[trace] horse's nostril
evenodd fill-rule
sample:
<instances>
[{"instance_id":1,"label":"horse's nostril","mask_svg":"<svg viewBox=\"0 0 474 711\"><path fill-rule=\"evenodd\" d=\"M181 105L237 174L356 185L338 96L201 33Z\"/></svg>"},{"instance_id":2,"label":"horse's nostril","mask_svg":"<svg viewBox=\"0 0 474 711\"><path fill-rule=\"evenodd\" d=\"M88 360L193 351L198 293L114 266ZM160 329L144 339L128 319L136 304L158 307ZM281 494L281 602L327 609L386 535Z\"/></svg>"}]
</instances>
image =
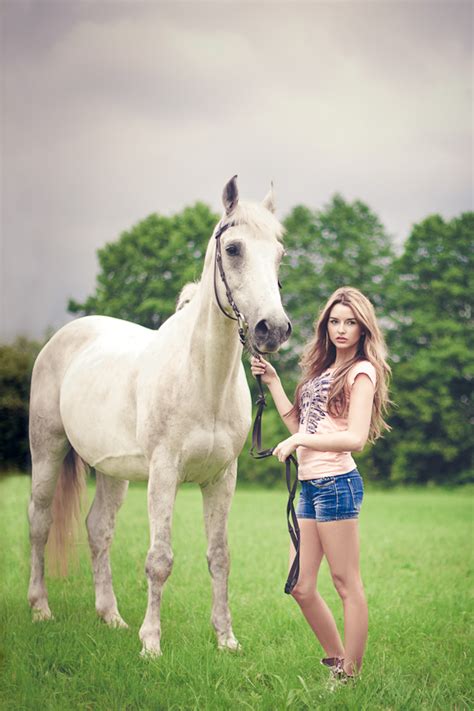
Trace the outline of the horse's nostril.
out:
<instances>
[{"instance_id":1,"label":"horse's nostril","mask_svg":"<svg viewBox=\"0 0 474 711\"><path fill-rule=\"evenodd\" d=\"M269 330L268 324L266 320L264 319L263 319L257 323L255 327L255 333L256 335L265 337L268 334Z\"/></svg>"},{"instance_id":2,"label":"horse's nostril","mask_svg":"<svg viewBox=\"0 0 474 711\"><path fill-rule=\"evenodd\" d=\"M291 322L288 321L288 325L286 333L286 338L287 340L290 336L292 332L292 327Z\"/></svg>"}]
</instances>

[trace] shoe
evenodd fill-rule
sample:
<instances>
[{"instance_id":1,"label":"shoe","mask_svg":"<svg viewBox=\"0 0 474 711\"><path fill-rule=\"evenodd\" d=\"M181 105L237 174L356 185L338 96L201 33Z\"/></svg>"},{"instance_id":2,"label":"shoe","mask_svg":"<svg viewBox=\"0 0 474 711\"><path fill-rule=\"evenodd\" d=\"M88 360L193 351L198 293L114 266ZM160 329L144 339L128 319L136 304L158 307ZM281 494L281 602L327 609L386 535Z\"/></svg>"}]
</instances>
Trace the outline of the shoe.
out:
<instances>
[{"instance_id":1,"label":"shoe","mask_svg":"<svg viewBox=\"0 0 474 711\"><path fill-rule=\"evenodd\" d=\"M343 669L338 669L334 675L337 679L337 681L341 684L355 683L356 677L355 675L350 675L346 673Z\"/></svg>"},{"instance_id":2,"label":"shoe","mask_svg":"<svg viewBox=\"0 0 474 711\"><path fill-rule=\"evenodd\" d=\"M333 657L335 658L325 658L321 659L321 664L329 668L331 672L332 678L342 684L346 684L355 681L356 675L346 673L343 668L344 662L344 658Z\"/></svg>"},{"instance_id":3,"label":"shoe","mask_svg":"<svg viewBox=\"0 0 474 711\"><path fill-rule=\"evenodd\" d=\"M343 666L344 660L343 658L335 657L331 657L327 658L324 658L319 661L324 666L328 667L333 673L336 672Z\"/></svg>"}]
</instances>

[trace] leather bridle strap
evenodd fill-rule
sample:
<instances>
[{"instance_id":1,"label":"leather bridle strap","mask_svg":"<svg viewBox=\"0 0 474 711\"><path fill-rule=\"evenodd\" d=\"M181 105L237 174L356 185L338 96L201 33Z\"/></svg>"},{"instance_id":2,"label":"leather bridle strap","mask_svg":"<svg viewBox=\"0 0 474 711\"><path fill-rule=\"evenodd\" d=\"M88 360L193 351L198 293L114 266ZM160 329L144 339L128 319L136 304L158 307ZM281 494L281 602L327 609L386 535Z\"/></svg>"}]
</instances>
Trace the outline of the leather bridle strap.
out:
<instances>
[{"instance_id":1,"label":"leather bridle strap","mask_svg":"<svg viewBox=\"0 0 474 711\"><path fill-rule=\"evenodd\" d=\"M226 230L236 225L235 221L219 226L215 235L216 243L216 247L214 265L214 290L217 303L220 310L227 318L238 322L238 330L240 342L244 347L246 344L246 334L248 326L244 316L240 312L236 304L226 278L225 272L223 267L221 245L220 237ZM223 307L220 301L217 288L217 268L225 289L228 302L234 312L234 316L230 315Z\"/></svg>"},{"instance_id":2,"label":"leather bridle strap","mask_svg":"<svg viewBox=\"0 0 474 711\"><path fill-rule=\"evenodd\" d=\"M294 506L294 502L298 480L298 464L296 459L292 454L285 460L285 468L286 482L289 495L287 505L287 523L289 532L295 551L295 557L291 566L284 589L285 593L290 594L298 581L300 566L300 530ZM266 402L261 380L261 376L257 374L256 378L259 391L258 397L255 403L257 406L257 412L254 423L252 434L252 445L250 451L250 455L255 459L262 459L273 455L274 448L266 449L262 450L261 433L261 426L264 408L266 407ZM293 483L291 479L291 465L293 464L295 468L295 478Z\"/></svg>"}]
</instances>

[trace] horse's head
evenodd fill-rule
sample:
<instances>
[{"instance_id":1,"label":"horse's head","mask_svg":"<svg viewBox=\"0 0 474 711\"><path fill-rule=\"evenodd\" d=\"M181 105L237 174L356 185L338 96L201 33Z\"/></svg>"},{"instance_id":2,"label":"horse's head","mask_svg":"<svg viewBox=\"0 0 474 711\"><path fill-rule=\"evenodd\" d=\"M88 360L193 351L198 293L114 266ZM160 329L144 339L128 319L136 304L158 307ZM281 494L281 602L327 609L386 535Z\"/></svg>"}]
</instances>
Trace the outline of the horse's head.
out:
<instances>
[{"instance_id":1,"label":"horse's head","mask_svg":"<svg viewBox=\"0 0 474 711\"><path fill-rule=\"evenodd\" d=\"M248 324L247 338L252 349L263 354L277 351L282 344L289 338L291 331L291 324L283 308L281 301L278 277L279 265L285 250L282 243L283 227L274 215L275 210L273 186L261 204L240 203L238 193L236 175L225 185L223 193L224 214L214 234L214 238L222 227L229 225L222 233L219 239L221 244L222 266L231 296L238 310ZM218 301L227 314L234 315L218 269L215 280Z\"/></svg>"}]
</instances>

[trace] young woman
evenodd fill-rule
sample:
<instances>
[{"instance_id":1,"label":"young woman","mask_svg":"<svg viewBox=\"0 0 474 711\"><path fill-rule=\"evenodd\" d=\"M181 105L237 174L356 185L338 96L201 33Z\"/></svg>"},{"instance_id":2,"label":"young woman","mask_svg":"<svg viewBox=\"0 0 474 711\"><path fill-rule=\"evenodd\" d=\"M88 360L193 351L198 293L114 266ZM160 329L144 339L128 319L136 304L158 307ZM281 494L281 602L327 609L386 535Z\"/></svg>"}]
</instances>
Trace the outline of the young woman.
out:
<instances>
[{"instance_id":1,"label":"young woman","mask_svg":"<svg viewBox=\"0 0 474 711\"><path fill-rule=\"evenodd\" d=\"M274 367L264 359L252 358L251 367L253 375L260 375L269 388L280 415L292 435L275 446L274 455L282 462L296 449L299 463L299 477L302 487L297 509L301 535L299 580L292 593L327 655L322 661L344 682L361 670L368 629L368 610L359 568L359 545L358 518L364 494L363 482L350 453L364 449L367 440L374 441L388 426L382 418L388 402L388 382L390 369L386 361L386 349L372 305L362 293L355 288L343 287L334 292L323 309L315 326L315 335L307 346L301 359L302 377L296 390L294 405L287 397ZM344 645L340 638L334 618L327 604L316 589L317 574L324 554L327 559L334 584L342 600L344 611ZM296 553L291 545L290 565Z\"/></svg>"}]
</instances>

